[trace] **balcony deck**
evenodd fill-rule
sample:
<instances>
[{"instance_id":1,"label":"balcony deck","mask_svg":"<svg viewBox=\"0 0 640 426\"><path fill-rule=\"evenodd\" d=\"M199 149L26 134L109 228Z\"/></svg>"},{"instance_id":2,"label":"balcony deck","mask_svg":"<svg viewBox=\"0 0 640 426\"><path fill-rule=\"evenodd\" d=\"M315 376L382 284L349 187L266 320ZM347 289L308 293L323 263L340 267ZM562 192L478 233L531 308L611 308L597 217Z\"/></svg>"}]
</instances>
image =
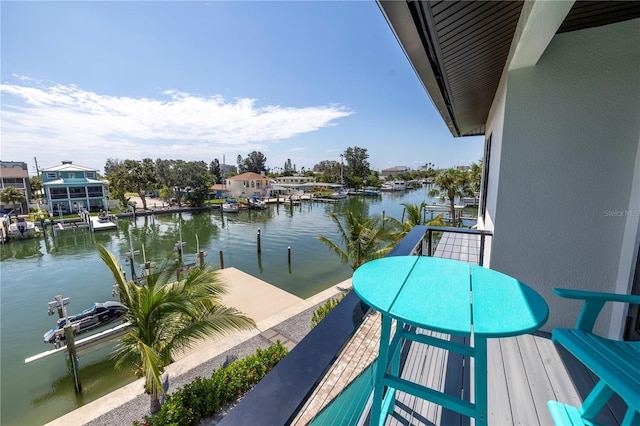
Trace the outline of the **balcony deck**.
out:
<instances>
[{"instance_id":1,"label":"balcony deck","mask_svg":"<svg viewBox=\"0 0 640 426\"><path fill-rule=\"evenodd\" d=\"M490 340L488 347L488 425L549 425L553 423L546 405L548 400L556 400L578 406L595 384L595 379L585 367L562 348L555 346L546 334L528 335ZM296 426L310 424L368 424L368 405L363 412L361 406L370 401L372 379L366 370L377 357L381 315L369 310L362 324L307 400L291 424ZM408 342L403 349L404 362L402 377L447 393L473 401L470 391L473 387L473 360L435 347ZM475 424L473 420L441 408L437 405L398 391L393 413L387 417L386 425L460 425ZM479 237L474 235L444 233L434 255L477 263L480 243ZM600 414L599 422L609 425L620 424L625 408L623 401L612 400L607 411ZM354 400L353 392L348 392L348 386L362 373L367 392L360 391L360 401ZM443 339L446 335L424 331L420 331Z\"/></svg>"},{"instance_id":2,"label":"balcony deck","mask_svg":"<svg viewBox=\"0 0 640 426\"><path fill-rule=\"evenodd\" d=\"M351 291L326 318L299 343L285 359L229 412L219 425L253 424L338 425L368 425L373 380L372 368L377 358L380 330L380 318ZM549 399L579 406L598 380L587 369L564 349L553 344L548 335L540 334L488 340L488 425L553 425L546 404ZM473 359L449 353L439 348L409 342L402 348L401 365L402 377L473 402ZM436 248L432 249L430 239L440 228L416 226L388 255L424 255L430 251L436 256L482 264L482 249L485 237L491 237L491 232L448 228ZM475 424L474 420L443 409L438 405L398 392L393 413L386 418L385 425L464 425ZM619 425L626 409L625 403L615 396L596 420L602 424Z\"/></svg>"}]
</instances>

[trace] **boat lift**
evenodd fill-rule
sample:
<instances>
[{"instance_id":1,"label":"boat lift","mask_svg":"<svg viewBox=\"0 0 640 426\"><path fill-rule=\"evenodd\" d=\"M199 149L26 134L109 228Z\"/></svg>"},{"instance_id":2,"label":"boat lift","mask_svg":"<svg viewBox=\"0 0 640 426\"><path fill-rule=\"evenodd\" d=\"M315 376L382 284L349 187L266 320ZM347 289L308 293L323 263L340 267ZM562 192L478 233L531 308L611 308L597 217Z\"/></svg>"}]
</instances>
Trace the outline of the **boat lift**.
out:
<instances>
[{"instance_id":1,"label":"boat lift","mask_svg":"<svg viewBox=\"0 0 640 426\"><path fill-rule=\"evenodd\" d=\"M75 341L76 353L85 353L97 347L119 338L126 333L131 323L127 322L87 337L79 340ZM67 351L67 346L61 346L61 347L32 356L25 359L25 364L30 363L60 352Z\"/></svg>"}]
</instances>

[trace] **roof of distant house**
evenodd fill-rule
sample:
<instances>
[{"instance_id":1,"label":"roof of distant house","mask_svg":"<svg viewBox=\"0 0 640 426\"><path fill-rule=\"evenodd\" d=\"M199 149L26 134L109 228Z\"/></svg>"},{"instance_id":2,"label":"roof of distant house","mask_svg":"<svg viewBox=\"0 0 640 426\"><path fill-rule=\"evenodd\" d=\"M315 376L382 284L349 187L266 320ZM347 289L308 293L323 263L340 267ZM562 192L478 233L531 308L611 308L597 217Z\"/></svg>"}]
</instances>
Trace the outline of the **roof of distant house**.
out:
<instances>
[{"instance_id":1,"label":"roof of distant house","mask_svg":"<svg viewBox=\"0 0 640 426\"><path fill-rule=\"evenodd\" d=\"M396 166L388 168L381 170L384 172L398 172L407 171L410 169L406 166Z\"/></svg>"},{"instance_id":2,"label":"roof of distant house","mask_svg":"<svg viewBox=\"0 0 640 426\"><path fill-rule=\"evenodd\" d=\"M7 178L21 178L28 177L28 171L25 163L17 162L0 162L0 177Z\"/></svg>"},{"instance_id":3,"label":"roof of distant house","mask_svg":"<svg viewBox=\"0 0 640 426\"><path fill-rule=\"evenodd\" d=\"M40 169L44 172L55 171L97 171L96 169L72 164L72 162L65 161L60 165L48 168Z\"/></svg>"},{"instance_id":4,"label":"roof of distant house","mask_svg":"<svg viewBox=\"0 0 640 426\"><path fill-rule=\"evenodd\" d=\"M251 172L244 172L246 173L226 178L229 180L270 180L270 178L266 176L257 173Z\"/></svg>"}]
</instances>

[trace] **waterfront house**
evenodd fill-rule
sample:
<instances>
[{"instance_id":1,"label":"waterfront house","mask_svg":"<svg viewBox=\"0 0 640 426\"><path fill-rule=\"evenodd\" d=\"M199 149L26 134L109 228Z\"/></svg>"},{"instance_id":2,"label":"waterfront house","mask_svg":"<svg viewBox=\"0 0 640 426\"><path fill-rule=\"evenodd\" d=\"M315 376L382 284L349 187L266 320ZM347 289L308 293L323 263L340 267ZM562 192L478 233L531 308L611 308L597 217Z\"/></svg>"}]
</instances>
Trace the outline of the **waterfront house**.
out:
<instances>
[{"instance_id":1,"label":"waterfront house","mask_svg":"<svg viewBox=\"0 0 640 426\"><path fill-rule=\"evenodd\" d=\"M264 175L251 172L248 172L238 175L226 178L226 191L230 196L239 197L250 197L253 195L261 196L269 196L270 183L271 179Z\"/></svg>"},{"instance_id":2,"label":"waterfront house","mask_svg":"<svg viewBox=\"0 0 640 426\"><path fill-rule=\"evenodd\" d=\"M29 211L29 202L31 199L31 189L27 164L24 162L0 161L0 190L3 190L8 187L13 187L25 193L25 201L21 203L16 203L17 214L27 214ZM0 204L0 209L8 211L13 210L13 206L10 202L9 204Z\"/></svg>"},{"instance_id":3,"label":"waterfront house","mask_svg":"<svg viewBox=\"0 0 640 426\"><path fill-rule=\"evenodd\" d=\"M640 293L640 48L640 3L596 1L476 1L472 2L377 0L381 10L427 94L454 137L485 135L478 228L491 235L479 249L485 266L509 274L534 288L549 303L549 318L539 335L496 339L490 343L488 377L488 424L552 424L546 401L556 400L578 406L595 383L582 364L544 338L552 328L574 326L581 302L559 298L551 292L554 287L632 294ZM327 392L310 403L334 365L359 361L360 357L342 357L353 332L357 336L363 326L362 306L352 292L252 391L227 415L222 424L236 424L257 419L266 424L290 424L316 404L314 418L322 407L337 399L344 403L337 410L335 424L361 424L368 417L345 417L365 404L372 386L334 398ZM615 339L639 340L640 328L637 308L612 303L605 307L593 331ZM448 373L461 371L450 363L455 360L428 349L418 355L410 346L402 374L413 357L422 358L422 370L414 370L417 379L440 380L443 389L465 389L465 374L453 374L461 380L455 384ZM446 411L414 399L395 404L386 424L454 424ZM613 402L604 407L602 424L619 424L625 411ZM406 247L422 247L422 230L416 227L412 242L409 234L395 254L412 254ZM337 375L327 380L329 389L351 379ZM344 397L365 394L363 405L356 407L355 398ZM362 352L367 339L363 337L353 354Z\"/></svg>"},{"instance_id":4,"label":"waterfront house","mask_svg":"<svg viewBox=\"0 0 640 426\"><path fill-rule=\"evenodd\" d=\"M402 173L410 172L410 168L405 166L393 166L395 167L388 168L381 170L380 175L381 178L394 177Z\"/></svg>"},{"instance_id":5,"label":"waterfront house","mask_svg":"<svg viewBox=\"0 0 640 426\"><path fill-rule=\"evenodd\" d=\"M276 184L305 184L314 183L316 180L314 176L291 175L293 176L284 176L274 178Z\"/></svg>"},{"instance_id":6,"label":"waterfront house","mask_svg":"<svg viewBox=\"0 0 640 426\"><path fill-rule=\"evenodd\" d=\"M64 161L59 165L41 170L44 191L49 211L55 213L65 213L78 212L86 209L92 212L98 212L106 209L106 194L105 183L98 179L98 171L91 168L75 165L70 161Z\"/></svg>"}]
</instances>

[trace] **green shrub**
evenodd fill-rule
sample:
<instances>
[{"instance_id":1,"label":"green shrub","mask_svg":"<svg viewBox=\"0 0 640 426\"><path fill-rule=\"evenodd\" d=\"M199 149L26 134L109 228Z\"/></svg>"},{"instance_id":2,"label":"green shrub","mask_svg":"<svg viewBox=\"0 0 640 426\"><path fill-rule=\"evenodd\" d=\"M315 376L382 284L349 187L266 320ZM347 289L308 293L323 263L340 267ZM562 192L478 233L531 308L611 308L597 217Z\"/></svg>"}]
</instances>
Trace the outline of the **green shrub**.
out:
<instances>
[{"instance_id":1,"label":"green shrub","mask_svg":"<svg viewBox=\"0 0 640 426\"><path fill-rule=\"evenodd\" d=\"M264 350L258 348L254 354L233 362L213 372L211 378L197 378L191 383L169 395L158 413L152 417L147 417L145 423L152 426L167 425L197 425L202 418L212 417L226 404L236 399L257 384L289 351L278 341L276 344ZM133 424L141 424L139 421Z\"/></svg>"},{"instance_id":2,"label":"green shrub","mask_svg":"<svg viewBox=\"0 0 640 426\"><path fill-rule=\"evenodd\" d=\"M333 308L346 296L346 292L343 292L340 296L327 300L324 304L319 307L313 314L311 321L311 328L313 329Z\"/></svg>"}]
</instances>

